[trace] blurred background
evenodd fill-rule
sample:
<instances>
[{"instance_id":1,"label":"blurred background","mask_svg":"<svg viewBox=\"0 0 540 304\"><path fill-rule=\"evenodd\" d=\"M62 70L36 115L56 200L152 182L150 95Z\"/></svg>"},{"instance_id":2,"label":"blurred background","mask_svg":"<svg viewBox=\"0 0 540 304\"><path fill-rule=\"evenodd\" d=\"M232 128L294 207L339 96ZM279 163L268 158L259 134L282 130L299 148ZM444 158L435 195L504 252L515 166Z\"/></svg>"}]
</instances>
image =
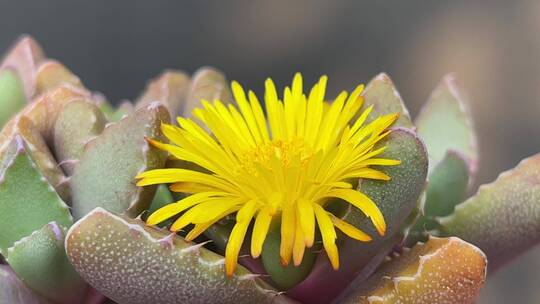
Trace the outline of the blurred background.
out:
<instances>
[{"instance_id":1,"label":"blurred background","mask_svg":"<svg viewBox=\"0 0 540 304\"><path fill-rule=\"evenodd\" d=\"M540 1L531 0L497 1L424 1L417 0L355 1L209 1L22 1L1 1L0 6L0 49L6 51L20 34L27 33L35 37L43 46L47 55L64 63L81 78L88 88L104 93L112 101L136 98L148 80L167 68L177 68L192 72L202 65L212 65L225 71L227 76L261 93L265 77L271 76L281 85L289 82L296 71L302 72L309 82L314 82L322 73L329 75L329 88L332 95L344 89L351 90L357 83L366 83L379 72L387 72L394 81L411 112L414 116L444 74L454 72L467 90L479 137L481 160L477 184L492 181L500 171L514 167L520 159L540 151ZM540 303L540 247L489 278L479 303Z\"/></svg>"}]
</instances>

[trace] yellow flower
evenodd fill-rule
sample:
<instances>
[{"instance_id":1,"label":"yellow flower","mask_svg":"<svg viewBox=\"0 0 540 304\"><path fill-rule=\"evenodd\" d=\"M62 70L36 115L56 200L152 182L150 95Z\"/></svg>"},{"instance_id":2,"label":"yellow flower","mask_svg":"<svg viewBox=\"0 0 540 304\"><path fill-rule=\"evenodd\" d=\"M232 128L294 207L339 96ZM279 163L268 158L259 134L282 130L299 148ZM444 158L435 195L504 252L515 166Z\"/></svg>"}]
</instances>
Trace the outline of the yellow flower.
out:
<instances>
[{"instance_id":1,"label":"yellow flower","mask_svg":"<svg viewBox=\"0 0 540 304\"><path fill-rule=\"evenodd\" d=\"M226 274L231 276L236 269L238 255L250 223L254 220L251 244L251 255L255 258L259 257L272 220L281 218L280 258L283 265L288 265L292 257L295 265L301 264L305 249L313 246L317 225L322 237L323 245L334 269L339 268L339 257L336 242L336 227L350 237L362 241L372 240L369 235L325 210L326 203L333 198L343 199L369 217L380 235L385 235L386 225L382 213L371 199L353 187L352 180L361 179L389 180L389 176L369 166L374 165L398 165L399 161L376 157L386 149L373 146L390 132L386 129L397 119L397 114L383 115L366 124L366 120L372 109L368 108L360 114L363 85L359 85L352 93L341 92L331 104L325 101L327 77L323 75L307 96L303 92L302 76L296 73L291 88L286 87L281 101L271 78L265 82L265 115L255 94L249 90L248 96L237 82L232 82L232 89L237 106L227 105L218 100L211 103L202 100L202 107L192 112L199 122L179 117L177 126L162 123L162 131L172 144L150 140L152 145L168 152L176 158L195 164L199 169L171 168L147 171L137 176L139 186L169 183L172 191L191 194L185 198L161 208L149 216L147 224L154 225L183 212L170 228L171 231L178 231L190 224L195 225L185 239L193 240L213 224L230 214L236 213L236 222L228 240L225 256Z\"/></svg>"}]
</instances>

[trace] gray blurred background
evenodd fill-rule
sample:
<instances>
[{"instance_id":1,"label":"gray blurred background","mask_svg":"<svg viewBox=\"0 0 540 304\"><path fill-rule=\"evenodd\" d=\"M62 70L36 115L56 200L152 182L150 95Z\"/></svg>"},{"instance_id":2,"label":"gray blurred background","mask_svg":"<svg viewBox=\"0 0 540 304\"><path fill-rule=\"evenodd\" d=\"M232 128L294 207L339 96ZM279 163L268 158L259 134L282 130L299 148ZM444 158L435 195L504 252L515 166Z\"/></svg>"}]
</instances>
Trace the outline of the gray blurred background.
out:
<instances>
[{"instance_id":1,"label":"gray blurred background","mask_svg":"<svg viewBox=\"0 0 540 304\"><path fill-rule=\"evenodd\" d=\"M393 79L414 116L444 73L455 72L468 93L479 136L481 155L479 182L492 181L499 172L515 166L519 160L540 150L540 1L531 0L497 1L422 1L418 0L354 1L228 1L2 1L0 5L0 49L6 50L21 33L29 33L40 42L49 56L62 62L75 72L89 88L102 92L112 101L136 98L148 80L167 68L178 68L191 72L203 65L213 65L225 71L229 77L261 93L265 77L272 76L280 85L289 82L296 71L302 72L310 83L324 73L330 76L330 93L351 89L358 83L365 82L381 71L387 72ZM540 303L540 247L490 278L479 303Z\"/></svg>"}]
</instances>

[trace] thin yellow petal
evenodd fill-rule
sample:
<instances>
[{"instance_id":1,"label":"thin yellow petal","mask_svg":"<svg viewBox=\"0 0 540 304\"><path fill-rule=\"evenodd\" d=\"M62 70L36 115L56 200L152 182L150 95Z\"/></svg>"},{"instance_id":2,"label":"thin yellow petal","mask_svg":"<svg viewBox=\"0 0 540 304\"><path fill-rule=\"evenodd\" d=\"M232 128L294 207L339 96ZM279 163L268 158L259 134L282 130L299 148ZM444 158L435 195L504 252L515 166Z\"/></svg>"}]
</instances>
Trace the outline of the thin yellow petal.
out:
<instances>
[{"instance_id":1,"label":"thin yellow petal","mask_svg":"<svg viewBox=\"0 0 540 304\"><path fill-rule=\"evenodd\" d=\"M374 202L368 197L364 194L358 191L350 189L332 189L327 195L327 197L334 197L342 199L348 202L362 211L372 222L380 235L383 236L386 230L386 224L383 216L380 210Z\"/></svg>"},{"instance_id":2,"label":"thin yellow petal","mask_svg":"<svg viewBox=\"0 0 540 304\"><path fill-rule=\"evenodd\" d=\"M305 251L306 246L305 243L305 238L301 227L299 221L297 221L296 226L295 233L295 237L293 249L293 262L295 266L299 266L302 262Z\"/></svg>"},{"instance_id":3,"label":"thin yellow petal","mask_svg":"<svg viewBox=\"0 0 540 304\"><path fill-rule=\"evenodd\" d=\"M149 226L156 225L164 221L197 204L205 201L209 198L220 193L214 192L205 192L201 193L198 193L187 197L175 203L169 204L157 210L150 215L146 221Z\"/></svg>"},{"instance_id":4,"label":"thin yellow petal","mask_svg":"<svg viewBox=\"0 0 540 304\"><path fill-rule=\"evenodd\" d=\"M263 245L267 235L270 225L272 218L269 211L269 208L262 208L259 212L256 218L252 234L251 249L251 253L252 257L257 258L259 257L262 251Z\"/></svg>"},{"instance_id":5,"label":"thin yellow petal","mask_svg":"<svg viewBox=\"0 0 540 304\"><path fill-rule=\"evenodd\" d=\"M255 208L249 207L244 206L239 212L248 209L245 213L244 218L247 219L241 222L237 222L232 230L226 247L225 258L225 263L226 273L229 277L233 275L234 271L236 270L237 264L238 255L245 237L247 229L255 212Z\"/></svg>"},{"instance_id":6,"label":"thin yellow petal","mask_svg":"<svg viewBox=\"0 0 540 304\"><path fill-rule=\"evenodd\" d=\"M380 158L371 158L358 163L359 166L380 165L378 166L389 166L398 165L402 162L399 160L388 159Z\"/></svg>"},{"instance_id":7,"label":"thin yellow petal","mask_svg":"<svg viewBox=\"0 0 540 304\"><path fill-rule=\"evenodd\" d=\"M259 101L254 93L255 92L249 91L248 95L249 97L250 103L251 109L252 107L254 117L257 123L258 128L261 134L262 138L264 142L268 142L269 140L269 134L266 120Z\"/></svg>"},{"instance_id":8,"label":"thin yellow petal","mask_svg":"<svg viewBox=\"0 0 540 304\"><path fill-rule=\"evenodd\" d=\"M185 182L180 182L178 183L170 184L169 189L174 192L189 193L196 193L210 191L218 191L218 189L210 186L197 183Z\"/></svg>"},{"instance_id":9,"label":"thin yellow petal","mask_svg":"<svg viewBox=\"0 0 540 304\"><path fill-rule=\"evenodd\" d=\"M297 205L299 216L297 217L300 223L300 226L303 231L304 237L305 246L309 248L313 246L315 235L315 217L312 204L311 202L302 198L298 200Z\"/></svg>"},{"instance_id":10,"label":"thin yellow petal","mask_svg":"<svg viewBox=\"0 0 540 304\"><path fill-rule=\"evenodd\" d=\"M383 180L387 181L390 180L390 176L380 171L373 169L367 168L363 168L344 174L343 177L344 179L353 178L363 178L379 180Z\"/></svg>"},{"instance_id":11,"label":"thin yellow petal","mask_svg":"<svg viewBox=\"0 0 540 304\"><path fill-rule=\"evenodd\" d=\"M295 210L289 206L285 206L282 212L281 232L280 255L281 264L286 267L290 262L292 255L293 248L294 244L295 235L296 221Z\"/></svg>"},{"instance_id":12,"label":"thin yellow petal","mask_svg":"<svg viewBox=\"0 0 540 304\"><path fill-rule=\"evenodd\" d=\"M249 129L256 142L260 143L262 140L256 120L251 107L248 102L244 91L240 84L233 80L232 85L231 85L234 97L246 122L249 127Z\"/></svg>"},{"instance_id":13,"label":"thin yellow petal","mask_svg":"<svg viewBox=\"0 0 540 304\"><path fill-rule=\"evenodd\" d=\"M228 215L237 211L240 209L240 206L234 206L214 218L214 219L205 223L196 224L192 230L186 235L185 239L188 241L192 241L205 231L211 226L213 225L221 219Z\"/></svg>"},{"instance_id":14,"label":"thin yellow petal","mask_svg":"<svg viewBox=\"0 0 540 304\"><path fill-rule=\"evenodd\" d=\"M323 241L323 245L333 268L336 270L339 268L339 256L337 247L335 243L336 235L335 231L334 226L329 216L325 210L318 204L314 204L314 210L322 237Z\"/></svg>"},{"instance_id":15,"label":"thin yellow petal","mask_svg":"<svg viewBox=\"0 0 540 304\"><path fill-rule=\"evenodd\" d=\"M137 179L141 179L137 183L138 186L143 186L157 184L183 182L191 182L209 185L223 190L229 192L235 192L234 188L228 182L213 175L208 174L186 169L157 169L144 172L136 176Z\"/></svg>"},{"instance_id":16,"label":"thin yellow petal","mask_svg":"<svg viewBox=\"0 0 540 304\"><path fill-rule=\"evenodd\" d=\"M198 209L202 210L192 217L191 223L195 224L199 224L208 222L220 217L225 211L238 205L242 205L242 200L235 198L227 198L220 197L216 198L213 198L192 208L193 209Z\"/></svg>"},{"instance_id":17,"label":"thin yellow petal","mask_svg":"<svg viewBox=\"0 0 540 304\"><path fill-rule=\"evenodd\" d=\"M329 214L332 219L333 224L344 233L350 237L357 240L365 242L371 241L372 239L369 235L352 225L342 220L330 213Z\"/></svg>"}]
</instances>

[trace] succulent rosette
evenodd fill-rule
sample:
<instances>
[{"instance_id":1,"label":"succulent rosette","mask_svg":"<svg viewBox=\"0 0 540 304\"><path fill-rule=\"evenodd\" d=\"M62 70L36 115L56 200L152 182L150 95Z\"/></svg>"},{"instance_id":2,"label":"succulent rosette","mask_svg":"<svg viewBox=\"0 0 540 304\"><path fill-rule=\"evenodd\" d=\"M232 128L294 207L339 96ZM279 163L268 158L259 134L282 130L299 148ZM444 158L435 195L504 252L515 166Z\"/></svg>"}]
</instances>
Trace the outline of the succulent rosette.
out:
<instances>
[{"instance_id":1,"label":"succulent rosette","mask_svg":"<svg viewBox=\"0 0 540 304\"><path fill-rule=\"evenodd\" d=\"M262 97L225 78L224 73L212 68L201 68L192 75L169 69L151 81L137 100L114 107L104 96L85 87L78 77L59 62L46 57L40 46L30 37L22 37L0 64L0 191L0 303L474 303L487 276L540 241L540 155L532 156L491 183L472 190L478 161L477 142L466 99L452 74L442 79L414 123L389 76L380 73L368 83L330 97L326 92L328 78L324 75L311 87L298 72L288 87L278 89L270 78L266 81Z\"/></svg>"}]
</instances>

